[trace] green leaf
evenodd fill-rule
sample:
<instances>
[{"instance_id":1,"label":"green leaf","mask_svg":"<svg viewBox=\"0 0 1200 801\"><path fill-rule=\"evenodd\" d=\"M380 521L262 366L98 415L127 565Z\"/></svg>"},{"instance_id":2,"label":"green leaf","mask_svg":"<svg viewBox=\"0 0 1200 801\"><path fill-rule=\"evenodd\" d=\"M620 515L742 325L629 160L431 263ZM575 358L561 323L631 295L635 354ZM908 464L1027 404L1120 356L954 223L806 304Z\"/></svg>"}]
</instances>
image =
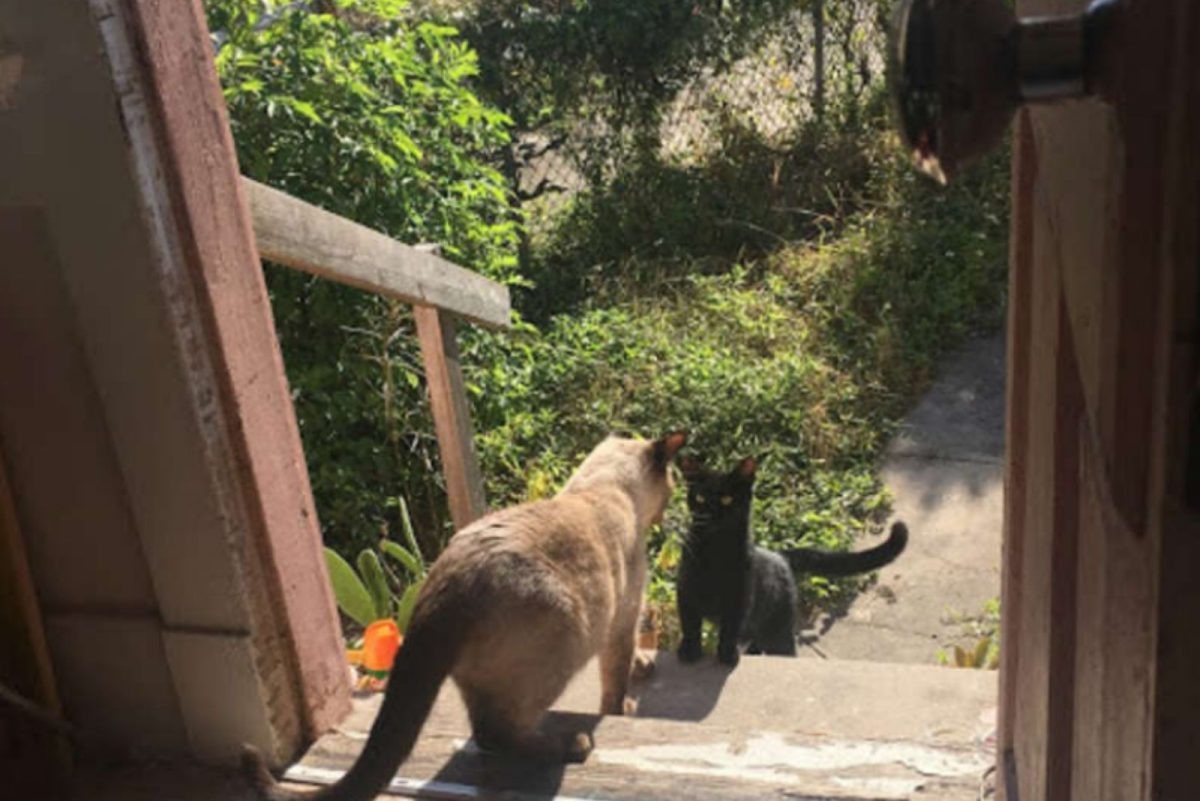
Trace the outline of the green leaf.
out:
<instances>
[{"instance_id":1,"label":"green leaf","mask_svg":"<svg viewBox=\"0 0 1200 801\"><path fill-rule=\"evenodd\" d=\"M413 161L418 161L422 159L424 154L421 149L408 134L399 129L392 130L392 141L395 147Z\"/></svg>"},{"instance_id":2,"label":"green leaf","mask_svg":"<svg viewBox=\"0 0 1200 801\"><path fill-rule=\"evenodd\" d=\"M290 97L284 97L280 99L294 111L310 120L312 122L320 125L322 121L315 108L311 103Z\"/></svg>"},{"instance_id":3,"label":"green leaf","mask_svg":"<svg viewBox=\"0 0 1200 801\"><path fill-rule=\"evenodd\" d=\"M417 559L421 566L420 574L424 575L426 568L426 564L416 539L415 534L408 509L407 503L403 497L397 498L399 510L399 515L405 539L412 553Z\"/></svg>"},{"instance_id":4,"label":"green leaf","mask_svg":"<svg viewBox=\"0 0 1200 801\"><path fill-rule=\"evenodd\" d=\"M954 655L954 660L956 667L964 668L969 666L969 657L966 651L962 647L955 645L953 649Z\"/></svg>"},{"instance_id":5,"label":"green leaf","mask_svg":"<svg viewBox=\"0 0 1200 801\"><path fill-rule=\"evenodd\" d=\"M399 561L414 578L421 578L424 572L423 566L419 559L401 545L393 541L384 539L380 544L381 550L387 555Z\"/></svg>"},{"instance_id":6,"label":"green leaf","mask_svg":"<svg viewBox=\"0 0 1200 801\"><path fill-rule=\"evenodd\" d=\"M336 600L339 607L346 615L361 625L368 626L374 619L374 605L370 594L351 566L343 558L327 546L325 550L326 563Z\"/></svg>"},{"instance_id":7,"label":"green leaf","mask_svg":"<svg viewBox=\"0 0 1200 801\"><path fill-rule=\"evenodd\" d=\"M988 670L998 670L1000 653L998 648L994 648L989 654L984 666Z\"/></svg>"},{"instance_id":8,"label":"green leaf","mask_svg":"<svg viewBox=\"0 0 1200 801\"><path fill-rule=\"evenodd\" d=\"M360 574L371 596L375 612L374 619L381 619L391 616L391 593L388 587L384 573L378 557L374 552L365 548L359 555L357 562Z\"/></svg>"},{"instance_id":9,"label":"green leaf","mask_svg":"<svg viewBox=\"0 0 1200 801\"><path fill-rule=\"evenodd\" d=\"M424 583L424 578L419 581L415 582L407 588L401 597L398 605L396 617L397 624L402 632L407 632L408 627L418 595Z\"/></svg>"},{"instance_id":10,"label":"green leaf","mask_svg":"<svg viewBox=\"0 0 1200 801\"><path fill-rule=\"evenodd\" d=\"M983 637L978 642L972 655L971 662L972 666L981 668L985 666L987 660L987 656L992 640L988 637Z\"/></svg>"}]
</instances>

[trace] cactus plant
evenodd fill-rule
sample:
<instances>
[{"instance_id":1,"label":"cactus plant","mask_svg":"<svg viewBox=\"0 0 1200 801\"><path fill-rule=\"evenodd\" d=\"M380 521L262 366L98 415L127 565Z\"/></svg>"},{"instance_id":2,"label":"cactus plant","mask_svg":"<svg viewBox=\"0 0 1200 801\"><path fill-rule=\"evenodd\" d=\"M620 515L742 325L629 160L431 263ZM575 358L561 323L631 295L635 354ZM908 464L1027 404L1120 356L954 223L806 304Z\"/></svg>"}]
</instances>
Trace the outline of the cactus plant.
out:
<instances>
[{"instance_id":1,"label":"cactus plant","mask_svg":"<svg viewBox=\"0 0 1200 801\"><path fill-rule=\"evenodd\" d=\"M325 548L326 561L336 601L343 613L365 628L375 621L393 617L402 631L406 630L417 596L425 578L427 566L417 543L405 502L401 497L396 502L407 547L385 537L380 542L379 551L403 568L402 574L396 571L372 549L363 549L356 559L357 571L344 559L329 547Z\"/></svg>"}]
</instances>

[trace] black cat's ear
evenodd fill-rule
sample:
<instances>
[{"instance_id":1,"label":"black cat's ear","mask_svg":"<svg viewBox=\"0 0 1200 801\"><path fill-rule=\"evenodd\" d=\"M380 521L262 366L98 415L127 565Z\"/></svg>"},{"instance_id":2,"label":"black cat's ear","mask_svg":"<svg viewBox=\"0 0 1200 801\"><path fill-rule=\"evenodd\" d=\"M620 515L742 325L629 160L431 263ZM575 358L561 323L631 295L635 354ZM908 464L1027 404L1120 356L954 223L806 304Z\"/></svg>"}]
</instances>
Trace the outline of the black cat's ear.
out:
<instances>
[{"instance_id":1,"label":"black cat's ear","mask_svg":"<svg viewBox=\"0 0 1200 801\"><path fill-rule=\"evenodd\" d=\"M757 462L754 457L746 457L740 461L734 471L737 476L746 480L752 480L755 476L757 468Z\"/></svg>"},{"instance_id":2,"label":"black cat's ear","mask_svg":"<svg viewBox=\"0 0 1200 801\"><path fill-rule=\"evenodd\" d=\"M670 433L655 441L653 445L653 458L656 466L664 470L679 451L687 442L687 432L677 431Z\"/></svg>"},{"instance_id":3,"label":"black cat's ear","mask_svg":"<svg viewBox=\"0 0 1200 801\"><path fill-rule=\"evenodd\" d=\"M693 456L689 455L685 455L678 458L677 464L686 481L690 481L699 475L702 469L700 461Z\"/></svg>"}]
</instances>

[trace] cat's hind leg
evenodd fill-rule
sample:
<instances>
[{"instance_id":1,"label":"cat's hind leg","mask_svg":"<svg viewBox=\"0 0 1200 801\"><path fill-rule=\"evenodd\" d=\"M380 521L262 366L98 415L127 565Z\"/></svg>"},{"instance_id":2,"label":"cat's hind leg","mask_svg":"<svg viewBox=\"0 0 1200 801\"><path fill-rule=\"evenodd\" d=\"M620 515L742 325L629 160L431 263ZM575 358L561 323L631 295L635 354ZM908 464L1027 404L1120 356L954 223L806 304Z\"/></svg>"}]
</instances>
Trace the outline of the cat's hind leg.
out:
<instances>
[{"instance_id":1,"label":"cat's hind leg","mask_svg":"<svg viewBox=\"0 0 1200 801\"><path fill-rule=\"evenodd\" d=\"M464 648L453 676L467 708L476 742L481 748L544 762L583 762L592 747L591 735L585 731L573 732L562 736L548 734L538 729L547 711L561 694L574 674L584 666L593 653L585 634L572 618L555 608L539 604L528 604L503 610L500 619L520 618L524 622L519 638L497 627L470 641Z\"/></svg>"},{"instance_id":2,"label":"cat's hind leg","mask_svg":"<svg viewBox=\"0 0 1200 801\"><path fill-rule=\"evenodd\" d=\"M777 613L773 615L769 623L755 640L762 646L762 652L768 655L795 657L797 653L795 630L795 606L792 602L781 607Z\"/></svg>"},{"instance_id":3,"label":"cat's hind leg","mask_svg":"<svg viewBox=\"0 0 1200 801\"><path fill-rule=\"evenodd\" d=\"M584 762L594 746L591 735L583 730L554 736L538 729L543 714L527 714L526 710L517 710L490 695L464 690L463 694L468 710L474 741L483 750L553 764Z\"/></svg>"}]
</instances>

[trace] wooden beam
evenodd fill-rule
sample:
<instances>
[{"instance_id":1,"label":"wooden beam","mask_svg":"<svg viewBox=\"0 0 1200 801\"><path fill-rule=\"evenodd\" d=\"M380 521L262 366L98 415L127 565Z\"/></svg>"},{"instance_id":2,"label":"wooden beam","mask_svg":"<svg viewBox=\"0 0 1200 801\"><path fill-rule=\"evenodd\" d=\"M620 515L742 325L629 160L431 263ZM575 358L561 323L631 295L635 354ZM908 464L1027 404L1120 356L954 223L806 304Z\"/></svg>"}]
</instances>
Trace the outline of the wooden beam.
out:
<instances>
[{"instance_id":1,"label":"wooden beam","mask_svg":"<svg viewBox=\"0 0 1200 801\"><path fill-rule=\"evenodd\" d=\"M414 305L413 311L422 354L451 513L456 529L461 529L487 512L480 470L474 448L471 421L459 361L454 319L447 311L424 305Z\"/></svg>"},{"instance_id":2,"label":"wooden beam","mask_svg":"<svg viewBox=\"0 0 1200 801\"><path fill-rule=\"evenodd\" d=\"M0 633L11 648L0 654L0 682L37 705L37 709L52 716L61 715L61 704L56 685L39 605L20 527L15 500L7 478L2 449L0 447ZM71 753L66 741L38 721L25 721L7 711L0 719L0 764L14 792L37 795L50 792L57 777L71 770Z\"/></svg>"},{"instance_id":3,"label":"wooden beam","mask_svg":"<svg viewBox=\"0 0 1200 801\"><path fill-rule=\"evenodd\" d=\"M162 336L174 338L177 354L161 382L170 395L157 396L158 384L141 383L122 407L107 399L110 425L121 414L123 466L162 617L162 644L193 754L217 760L237 755L245 741L256 745L276 763L341 718L348 706L348 679L335 602L327 575L311 490L227 116L201 0L179 2L90 0L114 71L130 164L143 217L127 224L146 229L156 285L145 287L147 314L160 313ZM167 405L178 396L187 399L141 432L128 419L148 404ZM178 486L195 474L198 480L183 492ZM148 487L161 489L161 497L150 497ZM155 375L149 365L138 374Z\"/></svg>"},{"instance_id":4,"label":"wooden beam","mask_svg":"<svg viewBox=\"0 0 1200 801\"><path fill-rule=\"evenodd\" d=\"M399 242L369 228L312 205L277 190L243 177L243 189L248 199L260 256L267 260L410 303L437 307L490 329L507 328L510 324L510 298L505 286L423 250Z\"/></svg>"},{"instance_id":5,"label":"wooden beam","mask_svg":"<svg viewBox=\"0 0 1200 801\"><path fill-rule=\"evenodd\" d=\"M1015 798L1019 792L1015 787L1006 795L1006 787L1010 777L1006 766L1015 766L1015 729L1018 698L1018 674L1021 639L1018 622L1022 620L1022 592L1025 582L1023 571L1026 542L1026 476L1029 454L1031 340L1033 300L1032 293L1034 258L1034 195L1037 174L1036 151L1028 111L1018 114L1014 140L1012 175L1013 217L1011 222L1006 383L1004 532L1002 564L1002 621L997 764L1001 798ZM1013 755L1005 765L1006 755Z\"/></svg>"}]
</instances>

